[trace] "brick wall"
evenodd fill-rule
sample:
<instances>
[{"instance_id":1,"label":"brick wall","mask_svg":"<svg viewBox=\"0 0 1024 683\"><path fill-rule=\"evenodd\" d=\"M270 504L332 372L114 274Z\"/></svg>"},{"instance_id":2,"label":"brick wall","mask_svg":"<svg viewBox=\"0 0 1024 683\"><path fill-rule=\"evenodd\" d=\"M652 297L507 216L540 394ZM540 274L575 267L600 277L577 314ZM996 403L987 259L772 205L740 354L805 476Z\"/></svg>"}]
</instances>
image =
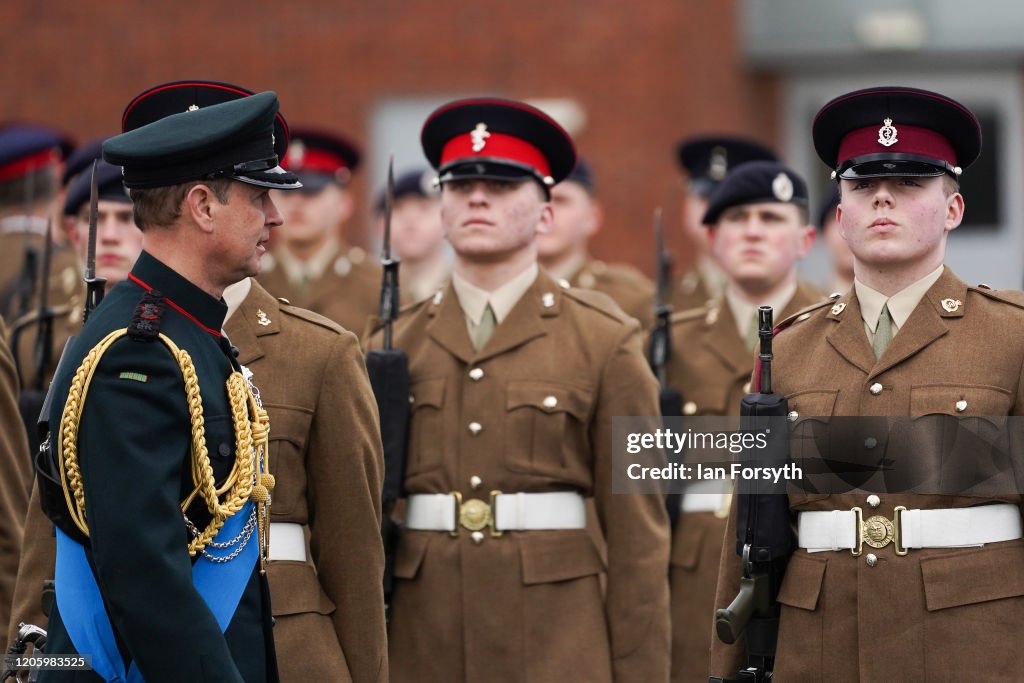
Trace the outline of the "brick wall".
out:
<instances>
[{"instance_id":1,"label":"brick wall","mask_svg":"<svg viewBox=\"0 0 1024 683\"><path fill-rule=\"evenodd\" d=\"M650 221L653 207L664 205L672 247L685 262L685 246L678 230L680 187L672 148L679 137L701 131L738 131L769 142L777 136L776 87L772 78L748 73L739 56L736 0L482 0L475 2L392 0L189 2L106 0L102 3L43 0L11 0L0 5L4 60L0 64L0 119L33 119L61 126L80 139L115 132L123 106L136 92L159 82L197 77L233 81L255 90L276 89L290 121L333 126L365 140L373 107L382 97L427 96L450 92L500 94L515 98L572 97L585 107L588 121L577 142L596 170L607 215L607 227L595 240L593 251L603 258L629 261L650 272ZM372 183L357 175L355 190L361 199ZM351 228L353 242L364 242L360 222Z\"/></svg>"}]
</instances>

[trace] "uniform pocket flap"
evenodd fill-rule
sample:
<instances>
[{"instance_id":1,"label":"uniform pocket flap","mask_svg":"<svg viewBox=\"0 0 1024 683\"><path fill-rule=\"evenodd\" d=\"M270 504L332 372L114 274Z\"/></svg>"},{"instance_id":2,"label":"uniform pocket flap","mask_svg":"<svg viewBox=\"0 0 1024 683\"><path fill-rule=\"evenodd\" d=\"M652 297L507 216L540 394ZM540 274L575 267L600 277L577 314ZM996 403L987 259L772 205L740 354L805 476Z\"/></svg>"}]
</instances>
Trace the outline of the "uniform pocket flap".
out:
<instances>
[{"instance_id":1,"label":"uniform pocket flap","mask_svg":"<svg viewBox=\"0 0 1024 683\"><path fill-rule=\"evenodd\" d=\"M395 559L394 570L394 577L402 579L412 579L416 577L423 560L429 540L429 535L422 533L406 532L401 539Z\"/></svg>"},{"instance_id":2,"label":"uniform pocket flap","mask_svg":"<svg viewBox=\"0 0 1024 683\"><path fill-rule=\"evenodd\" d=\"M921 559L921 566L927 607L929 611L1024 595L1024 544L1018 540L1006 544L966 550L955 554Z\"/></svg>"},{"instance_id":3,"label":"uniform pocket flap","mask_svg":"<svg viewBox=\"0 0 1024 683\"><path fill-rule=\"evenodd\" d=\"M524 585L557 582L597 574L604 570L604 566L591 538L584 531L566 532L556 532L534 531L520 537L520 549Z\"/></svg>"},{"instance_id":4,"label":"uniform pocket flap","mask_svg":"<svg viewBox=\"0 0 1024 683\"><path fill-rule=\"evenodd\" d=\"M838 390L807 390L787 396L788 407L791 413L796 412L795 420L802 420L808 418L816 418L828 422L833 413L838 394Z\"/></svg>"},{"instance_id":5,"label":"uniform pocket flap","mask_svg":"<svg viewBox=\"0 0 1024 683\"><path fill-rule=\"evenodd\" d=\"M280 616L303 613L317 613L330 616L335 610L335 605L322 589L313 566L302 562L286 561L274 561L268 565L267 576L272 598L272 611L274 616Z\"/></svg>"},{"instance_id":6,"label":"uniform pocket flap","mask_svg":"<svg viewBox=\"0 0 1024 683\"><path fill-rule=\"evenodd\" d=\"M442 407L444 403L444 399L446 382L446 378L438 378L420 381L410 386L411 406L413 410L422 406L428 406L438 408Z\"/></svg>"},{"instance_id":7,"label":"uniform pocket flap","mask_svg":"<svg viewBox=\"0 0 1024 683\"><path fill-rule=\"evenodd\" d=\"M591 393L576 387L537 381L511 381L508 386L507 393L507 411L526 406L550 413L567 412L582 420L586 418L590 408L588 397Z\"/></svg>"},{"instance_id":8,"label":"uniform pocket flap","mask_svg":"<svg viewBox=\"0 0 1024 683\"><path fill-rule=\"evenodd\" d=\"M931 384L911 387L910 406L910 415L914 417L929 415L949 415L963 418L968 417L982 417L1001 425L1009 411L1014 398L1010 392L1000 387L981 385L947 384Z\"/></svg>"},{"instance_id":9,"label":"uniform pocket flap","mask_svg":"<svg viewBox=\"0 0 1024 683\"><path fill-rule=\"evenodd\" d=\"M690 515L686 514L682 515L673 536L670 559L670 565L691 571L696 567L701 556L704 540L708 530L706 525L698 522L704 521L697 519L703 513L695 513Z\"/></svg>"},{"instance_id":10,"label":"uniform pocket flap","mask_svg":"<svg viewBox=\"0 0 1024 683\"><path fill-rule=\"evenodd\" d=\"M805 552L797 551L790 559L778 596L778 601L783 604L800 609L811 610L816 609L827 564L827 559L813 556Z\"/></svg>"},{"instance_id":11,"label":"uniform pocket flap","mask_svg":"<svg viewBox=\"0 0 1024 683\"><path fill-rule=\"evenodd\" d=\"M293 443L301 450L305 445L309 430L312 414L310 410L296 406L280 405L267 403L266 407L273 416L268 438L270 442L283 440Z\"/></svg>"}]
</instances>

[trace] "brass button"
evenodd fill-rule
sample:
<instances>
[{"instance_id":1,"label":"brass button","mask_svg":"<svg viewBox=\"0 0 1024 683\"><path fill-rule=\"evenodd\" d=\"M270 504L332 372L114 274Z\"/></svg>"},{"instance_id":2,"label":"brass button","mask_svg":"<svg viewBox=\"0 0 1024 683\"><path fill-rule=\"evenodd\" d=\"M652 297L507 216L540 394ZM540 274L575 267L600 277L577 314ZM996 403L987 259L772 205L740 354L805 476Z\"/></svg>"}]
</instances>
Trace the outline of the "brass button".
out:
<instances>
[{"instance_id":1,"label":"brass button","mask_svg":"<svg viewBox=\"0 0 1024 683\"><path fill-rule=\"evenodd\" d=\"M955 403L955 408L957 412L963 412L967 409L968 405L967 401L963 399L960 400Z\"/></svg>"},{"instance_id":2,"label":"brass button","mask_svg":"<svg viewBox=\"0 0 1024 683\"><path fill-rule=\"evenodd\" d=\"M471 422L468 426L469 431L474 435L479 434L483 428L481 424L477 422Z\"/></svg>"},{"instance_id":3,"label":"brass button","mask_svg":"<svg viewBox=\"0 0 1024 683\"><path fill-rule=\"evenodd\" d=\"M790 411L787 415L787 420L791 422L793 422L799 417L799 413L797 411L793 410L794 411Z\"/></svg>"},{"instance_id":4,"label":"brass button","mask_svg":"<svg viewBox=\"0 0 1024 683\"><path fill-rule=\"evenodd\" d=\"M870 567L874 567L877 565L878 559L876 555L872 553L868 553L865 558L866 564Z\"/></svg>"},{"instance_id":5,"label":"brass button","mask_svg":"<svg viewBox=\"0 0 1024 683\"><path fill-rule=\"evenodd\" d=\"M470 477L470 483L471 487L475 490L480 488L482 484L482 480L479 476L475 475Z\"/></svg>"},{"instance_id":6,"label":"brass button","mask_svg":"<svg viewBox=\"0 0 1024 683\"><path fill-rule=\"evenodd\" d=\"M544 407L548 409L552 409L556 407L558 403L558 399L552 395L548 395L543 401Z\"/></svg>"},{"instance_id":7,"label":"brass button","mask_svg":"<svg viewBox=\"0 0 1024 683\"><path fill-rule=\"evenodd\" d=\"M484 372L481 368L477 367L470 370L468 374L471 380L478 381L484 377Z\"/></svg>"},{"instance_id":8,"label":"brass button","mask_svg":"<svg viewBox=\"0 0 1024 683\"><path fill-rule=\"evenodd\" d=\"M688 401L683 404L682 413L685 415L694 415L697 410L697 405L692 401Z\"/></svg>"},{"instance_id":9,"label":"brass button","mask_svg":"<svg viewBox=\"0 0 1024 683\"><path fill-rule=\"evenodd\" d=\"M409 395L408 399L410 404L414 404L415 400L414 396L413 395Z\"/></svg>"},{"instance_id":10,"label":"brass button","mask_svg":"<svg viewBox=\"0 0 1024 683\"><path fill-rule=\"evenodd\" d=\"M867 437L864 442L864 447L868 449L874 449L877 445L877 439L873 437Z\"/></svg>"},{"instance_id":11,"label":"brass button","mask_svg":"<svg viewBox=\"0 0 1024 683\"><path fill-rule=\"evenodd\" d=\"M873 508L877 508L880 504L880 499L878 495L872 494L867 497L867 504Z\"/></svg>"},{"instance_id":12,"label":"brass button","mask_svg":"<svg viewBox=\"0 0 1024 683\"><path fill-rule=\"evenodd\" d=\"M751 384L752 383L748 382L743 385L743 386L742 390L744 394L752 392L751 391Z\"/></svg>"},{"instance_id":13,"label":"brass button","mask_svg":"<svg viewBox=\"0 0 1024 683\"><path fill-rule=\"evenodd\" d=\"M883 386L879 383L876 382L869 387L869 390L872 395L879 395L883 390Z\"/></svg>"},{"instance_id":14,"label":"brass button","mask_svg":"<svg viewBox=\"0 0 1024 683\"><path fill-rule=\"evenodd\" d=\"M483 532L479 531L474 531L471 535L473 542L478 545L484 541L485 536Z\"/></svg>"}]
</instances>

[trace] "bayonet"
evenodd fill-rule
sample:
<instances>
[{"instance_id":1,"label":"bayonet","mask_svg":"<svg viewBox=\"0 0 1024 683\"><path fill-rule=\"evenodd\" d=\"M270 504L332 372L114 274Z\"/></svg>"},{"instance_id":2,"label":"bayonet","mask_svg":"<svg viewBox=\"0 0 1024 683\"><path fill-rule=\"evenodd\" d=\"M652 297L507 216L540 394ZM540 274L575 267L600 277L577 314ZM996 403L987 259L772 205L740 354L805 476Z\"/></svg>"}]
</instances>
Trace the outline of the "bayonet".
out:
<instances>
[{"instance_id":1,"label":"bayonet","mask_svg":"<svg viewBox=\"0 0 1024 683\"><path fill-rule=\"evenodd\" d=\"M391 236L391 222L394 199L394 188L393 155L389 159L387 183L385 197L384 232L381 262L383 270L383 277L379 313L383 326L383 349L392 349L392 331L393 323L397 316L400 304L399 276L398 278L399 259L392 257L390 240Z\"/></svg>"},{"instance_id":2,"label":"bayonet","mask_svg":"<svg viewBox=\"0 0 1024 683\"><path fill-rule=\"evenodd\" d=\"M86 295L83 316L83 322L87 320L90 314L99 304L103 298L106 279L96 276L96 249L98 210L98 177L97 172L98 160L94 160L91 169L89 223L86 264L84 280L86 285Z\"/></svg>"}]
</instances>

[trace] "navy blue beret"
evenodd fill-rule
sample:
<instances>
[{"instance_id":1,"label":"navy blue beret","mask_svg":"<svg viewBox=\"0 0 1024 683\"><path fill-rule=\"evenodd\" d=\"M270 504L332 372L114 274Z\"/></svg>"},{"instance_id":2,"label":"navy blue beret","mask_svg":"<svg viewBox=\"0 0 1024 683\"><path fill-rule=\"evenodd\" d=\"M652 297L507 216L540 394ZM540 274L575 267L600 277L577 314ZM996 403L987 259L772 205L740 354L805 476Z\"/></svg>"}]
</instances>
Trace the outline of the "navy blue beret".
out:
<instances>
[{"instance_id":1,"label":"navy blue beret","mask_svg":"<svg viewBox=\"0 0 1024 683\"><path fill-rule=\"evenodd\" d=\"M764 202L790 203L803 207L808 206L808 193L806 183L797 173L780 163L771 161L755 161L740 165L727 175L711 194L708 207L703 218L704 225L712 225L717 223L722 213L730 207Z\"/></svg>"},{"instance_id":2,"label":"navy blue beret","mask_svg":"<svg viewBox=\"0 0 1024 683\"><path fill-rule=\"evenodd\" d=\"M132 201L124 187L121 167L112 165L104 161L100 160L97 166L97 181L98 199L117 201L131 204ZM91 165L75 176L68 188L63 211L65 216L75 216L84 204L89 203L91 190Z\"/></svg>"}]
</instances>

